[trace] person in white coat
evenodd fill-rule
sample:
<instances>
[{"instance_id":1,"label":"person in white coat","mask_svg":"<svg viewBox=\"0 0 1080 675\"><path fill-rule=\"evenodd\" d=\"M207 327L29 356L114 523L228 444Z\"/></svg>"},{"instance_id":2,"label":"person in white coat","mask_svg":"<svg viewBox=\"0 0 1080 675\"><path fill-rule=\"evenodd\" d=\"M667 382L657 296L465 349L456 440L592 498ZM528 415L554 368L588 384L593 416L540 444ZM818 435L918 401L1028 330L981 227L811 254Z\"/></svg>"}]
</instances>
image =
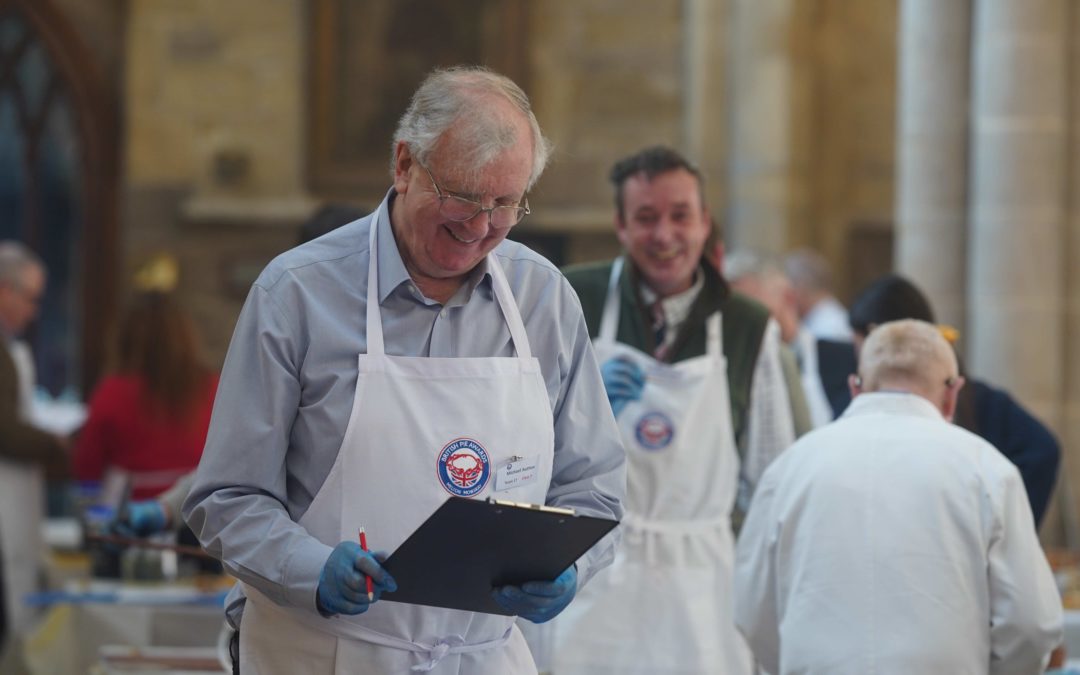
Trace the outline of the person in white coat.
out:
<instances>
[{"instance_id":1,"label":"person in white coat","mask_svg":"<svg viewBox=\"0 0 1080 675\"><path fill-rule=\"evenodd\" d=\"M398 126L392 153L393 186L375 212L279 256L260 274L245 303L225 362L204 454L182 512L203 545L241 582L227 603L227 617L239 630L239 666L244 673L408 673L532 675L537 669L513 618L379 600L397 585L380 564L381 557L362 550L356 532L363 525L372 548L391 552L451 495L568 507L579 513L619 520L625 484L625 457L575 293L551 263L506 236L530 210L526 194L543 170L548 149L524 92L512 81L480 67L434 71L419 87ZM557 578L492 589L506 612L540 623L560 613L595 572L611 562L616 537L606 537ZM373 602L364 588L365 574L375 582Z\"/></svg>"},{"instance_id":2,"label":"person in white coat","mask_svg":"<svg viewBox=\"0 0 1080 675\"><path fill-rule=\"evenodd\" d=\"M950 422L962 384L954 352L933 324L905 319L884 324L872 331L861 351L858 376L852 375L853 402L839 420L800 439L765 472L737 544L735 618L763 669L774 675L912 674L931 675L1035 674L1042 671L1048 654L1062 641L1062 607L1051 571L1039 544L1018 469L987 442Z\"/></svg>"}]
</instances>

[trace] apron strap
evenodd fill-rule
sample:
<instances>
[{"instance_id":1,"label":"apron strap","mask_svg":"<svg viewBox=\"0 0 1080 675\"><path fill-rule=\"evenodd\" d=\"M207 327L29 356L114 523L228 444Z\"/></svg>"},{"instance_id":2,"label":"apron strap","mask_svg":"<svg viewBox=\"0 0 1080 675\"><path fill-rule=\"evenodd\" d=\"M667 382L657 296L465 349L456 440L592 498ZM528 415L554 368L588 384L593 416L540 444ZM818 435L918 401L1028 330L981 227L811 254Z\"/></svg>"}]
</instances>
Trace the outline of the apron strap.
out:
<instances>
[{"instance_id":1,"label":"apron strap","mask_svg":"<svg viewBox=\"0 0 1080 675\"><path fill-rule=\"evenodd\" d=\"M600 328L598 335L599 339L613 342L616 338L620 311L618 297L618 285L625 258L619 256L613 262L603 310Z\"/></svg>"},{"instance_id":2,"label":"apron strap","mask_svg":"<svg viewBox=\"0 0 1080 675\"><path fill-rule=\"evenodd\" d=\"M382 356L385 351L381 318L381 314L379 306L378 277L377 234L380 222L385 215L385 198L380 204L370 225L369 240L369 260L366 311L367 341L367 354L374 356Z\"/></svg>"},{"instance_id":3,"label":"apron strap","mask_svg":"<svg viewBox=\"0 0 1080 675\"><path fill-rule=\"evenodd\" d=\"M371 223L369 235L369 259L366 314L367 324L367 354L374 356L383 356L385 350L378 291L378 239L377 234L381 220L386 216L385 199L379 206ZM490 252L487 256L487 261L497 302L506 321L518 358L532 359L531 349L521 316L501 266Z\"/></svg>"},{"instance_id":4,"label":"apron strap","mask_svg":"<svg viewBox=\"0 0 1080 675\"><path fill-rule=\"evenodd\" d=\"M706 322L706 328L707 332L706 339L706 353L711 357L717 358L722 356L722 315L719 310L710 315Z\"/></svg>"},{"instance_id":5,"label":"apron strap","mask_svg":"<svg viewBox=\"0 0 1080 675\"><path fill-rule=\"evenodd\" d=\"M514 299L503 270L493 254L489 253L487 257L489 271L491 275L495 295L508 326L515 349L519 358L526 359L532 359L531 349L521 316L520 312Z\"/></svg>"}]
</instances>

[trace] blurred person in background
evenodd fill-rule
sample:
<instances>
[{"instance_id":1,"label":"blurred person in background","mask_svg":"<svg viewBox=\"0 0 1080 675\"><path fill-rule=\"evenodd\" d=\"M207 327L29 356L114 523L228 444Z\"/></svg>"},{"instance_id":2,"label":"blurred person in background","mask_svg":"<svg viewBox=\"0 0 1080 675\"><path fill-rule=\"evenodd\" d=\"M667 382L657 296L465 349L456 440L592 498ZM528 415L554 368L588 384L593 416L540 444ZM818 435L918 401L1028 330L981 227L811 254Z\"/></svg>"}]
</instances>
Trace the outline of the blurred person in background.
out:
<instances>
[{"instance_id":1,"label":"blurred person in background","mask_svg":"<svg viewBox=\"0 0 1080 675\"><path fill-rule=\"evenodd\" d=\"M845 308L833 294L833 282L828 263L822 255L810 249L800 249L785 256L783 260L783 270L794 287L796 304L800 320L809 332L818 338L839 341L850 341L852 337Z\"/></svg>"},{"instance_id":2,"label":"blurred person in background","mask_svg":"<svg viewBox=\"0 0 1080 675\"><path fill-rule=\"evenodd\" d=\"M321 206L301 224L298 240L297 244L304 244L336 229L341 226L359 219L371 213L372 209L343 203L330 202Z\"/></svg>"},{"instance_id":3,"label":"blurred person in background","mask_svg":"<svg viewBox=\"0 0 1080 675\"><path fill-rule=\"evenodd\" d=\"M566 268L565 274L579 296L627 454L627 498L623 545L609 574L597 579L555 624L554 673L721 673L736 675L754 672L750 652L735 628L730 609L734 538L731 517L740 488L744 509L765 466L795 439L792 414L782 366L780 328L762 305L732 291L704 254L712 226L698 169L678 152L666 147L649 147L617 162L610 173L615 195L614 230L627 253L615 260Z\"/></svg>"},{"instance_id":4,"label":"blurred person in background","mask_svg":"<svg viewBox=\"0 0 1080 675\"><path fill-rule=\"evenodd\" d=\"M805 395L812 427L816 428L831 422L844 408L835 409L841 403L844 407L850 399L847 389L847 376L854 371L851 343L820 339L809 331L799 319L796 291L780 265L769 258L753 251L742 250L729 253L725 258L725 274L734 289L764 304L778 321L784 342L790 349L797 364L800 387Z\"/></svg>"},{"instance_id":5,"label":"blurred person in background","mask_svg":"<svg viewBox=\"0 0 1080 675\"><path fill-rule=\"evenodd\" d=\"M29 345L19 339L37 315L39 303L44 293L47 273L39 257L20 242L0 241L0 334L5 349L0 349L0 459L42 466L50 479L64 478L67 474L66 439L36 428L30 421L35 375L33 358Z\"/></svg>"},{"instance_id":6,"label":"blurred person in background","mask_svg":"<svg viewBox=\"0 0 1080 675\"><path fill-rule=\"evenodd\" d=\"M1020 405L1009 393L965 373L968 383L960 393L954 422L978 435L995 447L1020 470L1037 527L1042 522L1056 482L1061 453L1058 441L1049 429ZM854 348L857 353L859 347L876 326L900 319L915 319L935 323L934 314L928 299L912 282L899 275L891 274L875 280L857 295L851 305L850 321L854 336ZM955 343L959 336L954 328L942 327L951 343Z\"/></svg>"},{"instance_id":7,"label":"blurred person in background","mask_svg":"<svg viewBox=\"0 0 1080 675\"><path fill-rule=\"evenodd\" d=\"M43 551L40 529L44 517L45 479L52 481L66 479L68 466L67 439L40 429L32 424L30 414L35 377L33 358L29 345L19 339L36 317L46 282L46 270L40 258L23 244L15 241L2 241L0 245L0 338L4 342L0 352L0 652L4 646L4 634L20 632L29 627L31 616L21 599L26 594L37 590L40 558Z\"/></svg>"},{"instance_id":8,"label":"blurred person in background","mask_svg":"<svg viewBox=\"0 0 1080 675\"><path fill-rule=\"evenodd\" d=\"M1063 610L1052 572L1039 545L1019 472L988 443L951 422L964 381L953 350L935 326L924 321L905 320L881 324L870 333L861 351L857 375L851 375L852 404L839 420L803 437L766 470L738 541L734 615L763 669L773 675L976 673L1011 675L1039 673L1062 637Z\"/></svg>"},{"instance_id":9,"label":"blurred person in background","mask_svg":"<svg viewBox=\"0 0 1080 675\"><path fill-rule=\"evenodd\" d=\"M177 518L178 499L146 501L164 494L197 466L203 450L218 381L217 374L205 364L195 324L173 293L176 273L154 272L155 266L167 268L169 258L162 258L141 270L142 282L136 281L137 293L130 301L118 327L111 374L102 379L91 395L88 418L73 453L73 474L81 481L100 481L113 471L130 478L131 496L136 501L129 505L129 513L119 515L134 520L129 524L140 533L161 529Z\"/></svg>"}]
</instances>

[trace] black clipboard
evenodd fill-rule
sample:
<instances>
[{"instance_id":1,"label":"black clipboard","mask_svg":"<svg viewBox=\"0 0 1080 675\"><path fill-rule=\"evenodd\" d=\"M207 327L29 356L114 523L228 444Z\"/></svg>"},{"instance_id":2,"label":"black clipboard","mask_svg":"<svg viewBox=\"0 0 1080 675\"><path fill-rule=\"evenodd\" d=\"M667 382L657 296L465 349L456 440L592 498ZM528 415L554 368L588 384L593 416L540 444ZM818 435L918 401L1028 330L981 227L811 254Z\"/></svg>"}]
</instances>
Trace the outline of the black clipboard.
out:
<instances>
[{"instance_id":1,"label":"black clipboard","mask_svg":"<svg viewBox=\"0 0 1080 675\"><path fill-rule=\"evenodd\" d=\"M509 615L493 600L491 589L505 585L519 585L527 581L553 580L619 523L613 520L575 515L571 510L537 506L497 500L479 500L450 496L382 565L394 577L399 590L381 595L383 600L494 614Z\"/></svg>"}]
</instances>

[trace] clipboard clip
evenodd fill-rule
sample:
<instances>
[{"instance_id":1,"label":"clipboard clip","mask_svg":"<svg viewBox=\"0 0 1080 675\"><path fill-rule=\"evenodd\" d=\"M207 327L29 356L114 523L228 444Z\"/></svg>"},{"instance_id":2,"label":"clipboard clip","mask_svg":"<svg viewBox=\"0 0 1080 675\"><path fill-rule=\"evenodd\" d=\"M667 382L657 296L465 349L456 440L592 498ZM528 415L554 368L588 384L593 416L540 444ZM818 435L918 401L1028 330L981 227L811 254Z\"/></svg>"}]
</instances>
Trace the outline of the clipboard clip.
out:
<instances>
[{"instance_id":1,"label":"clipboard clip","mask_svg":"<svg viewBox=\"0 0 1080 675\"><path fill-rule=\"evenodd\" d=\"M575 516L576 514L574 508L556 507L496 499L489 497L486 501L496 505L535 510L562 515Z\"/></svg>"}]
</instances>

